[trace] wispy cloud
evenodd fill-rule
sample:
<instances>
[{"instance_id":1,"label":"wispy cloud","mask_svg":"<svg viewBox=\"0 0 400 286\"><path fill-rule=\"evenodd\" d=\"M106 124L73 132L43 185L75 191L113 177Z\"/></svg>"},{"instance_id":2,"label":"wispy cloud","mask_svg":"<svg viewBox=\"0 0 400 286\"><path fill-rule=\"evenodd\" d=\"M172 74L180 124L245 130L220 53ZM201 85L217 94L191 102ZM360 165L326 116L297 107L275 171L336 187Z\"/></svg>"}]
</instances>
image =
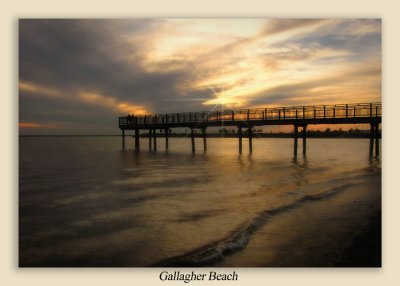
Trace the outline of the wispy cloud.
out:
<instances>
[{"instance_id":1,"label":"wispy cloud","mask_svg":"<svg viewBox=\"0 0 400 286\"><path fill-rule=\"evenodd\" d=\"M267 22L259 34L261 36L268 36L290 31L302 29L305 27L307 28L312 27L318 27L322 23L327 22L330 20L322 19L272 19L267 21Z\"/></svg>"},{"instance_id":2,"label":"wispy cloud","mask_svg":"<svg viewBox=\"0 0 400 286\"><path fill-rule=\"evenodd\" d=\"M114 109L124 114L128 114L143 115L151 113L142 106L116 100L115 98L94 93L88 92L80 92L79 95L80 99L87 103L104 107Z\"/></svg>"},{"instance_id":3,"label":"wispy cloud","mask_svg":"<svg viewBox=\"0 0 400 286\"><path fill-rule=\"evenodd\" d=\"M133 113L138 114L204 110L218 107L237 108L270 105L335 103L379 100L381 95L381 23L379 19L140 19L136 20L20 20L20 43L20 116L27 122L61 122L65 125L78 126L80 118L92 128L106 128L112 132L115 128L115 118L117 114Z\"/></svg>"},{"instance_id":4,"label":"wispy cloud","mask_svg":"<svg viewBox=\"0 0 400 286\"><path fill-rule=\"evenodd\" d=\"M46 123L28 122L19 122L19 127L22 128L41 128L39 129L46 128L57 128L60 127L56 124L52 123Z\"/></svg>"},{"instance_id":5,"label":"wispy cloud","mask_svg":"<svg viewBox=\"0 0 400 286\"><path fill-rule=\"evenodd\" d=\"M212 105L221 104L229 108L249 106L259 94L263 94L266 103L269 97L277 98L265 91L281 86L292 86L312 82L321 86L314 86L314 92L307 95L294 91L287 97L292 97L292 101L306 101L315 100L319 97L330 97L322 92L336 90L336 94L341 94L342 98L330 98L341 101L346 100L354 101L359 98L354 94L367 93L362 86L357 86L362 90L352 90L348 86L340 92L340 82L330 82L321 79L333 77L337 74L366 63L375 68L380 66L380 22L373 20L341 20L307 19L279 20L267 20L258 31L254 31L246 37L241 37L232 30L230 36L215 40L218 30L212 35L203 36L203 41L189 42L175 39L174 45L180 48L164 50L164 54L159 53L150 57L151 61L145 63L154 70L168 70L168 65L176 70L185 70L190 74L191 70L185 69L184 63L191 67L195 67L195 73L182 84L183 93L190 94L195 89L208 89L212 91L209 99L203 101L203 105ZM380 96L379 88L371 88L369 94L370 98L376 98ZM182 26L179 33L183 39L192 38L190 26L187 29L187 38L183 37ZM380 74L376 73L374 82L380 87ZM372 44L372 53L366 52ZM361 49L366 42L368 48ZM162 34L163 42L167 36ZM172 36L169 41L174 41ZM348 79L342 78L347 83ZM370 38L372 42L368 44Z\"/></svg>"},{"instance_id":6,"label":"wispy cloud","mask_svg":"<svg viewBox=\"0 0 400 286\"><path fill-rule=\"evenodd\" d=\"M20 81L19 84L19 88L20 92L25 92L29 94L41 95L45 96L56 97L62 96L62 93L56 89L49 88L41 85L30 83L31 82Z\"/></svg>"},{"instance_id":7,"label":"wispy cloud","mask_svg":"<svg viewBox=\"0 0 400 286\"><path fill-rule=\"evenodd\" d=\"M62 91L52 87L48 87L40 85L34 83L21 81L19 84L19 89L21 93L26 93L32 95L40 96L57 97L67 99L65 100L79 101L86 104L98 106L106 108L108 110L112 110L126 114L138 114L136 115L150 114L151 112L141 105L135 104L128 102L121 101L114 97L108 96L86 91L76 92L71 91L67 92Z\"/></svg>"}]
</instances>

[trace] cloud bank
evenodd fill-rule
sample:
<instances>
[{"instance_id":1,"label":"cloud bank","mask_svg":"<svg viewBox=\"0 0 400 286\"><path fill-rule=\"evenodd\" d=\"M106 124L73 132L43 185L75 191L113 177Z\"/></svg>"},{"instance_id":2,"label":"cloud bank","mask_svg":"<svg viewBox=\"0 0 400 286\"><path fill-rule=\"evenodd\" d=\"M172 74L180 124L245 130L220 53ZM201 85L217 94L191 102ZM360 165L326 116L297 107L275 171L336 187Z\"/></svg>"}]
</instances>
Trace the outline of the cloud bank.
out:
<instances>
[{"instance_id":1,"label":"cloud bank","mask_svg":"<svg viewBox=\"0 0 400 286\"><path fill-rule=\"evenodd\" d=\"M163 19L110 20L46 19L22 19L19 23L19 82L20 126L21 134L115 134L117 130L117 116L133 113L137 114L197 111L227 108L241 108L290 105L346 103L380 101L381 95L381 21L377 19Z\"/></svg>"}]
</instances>

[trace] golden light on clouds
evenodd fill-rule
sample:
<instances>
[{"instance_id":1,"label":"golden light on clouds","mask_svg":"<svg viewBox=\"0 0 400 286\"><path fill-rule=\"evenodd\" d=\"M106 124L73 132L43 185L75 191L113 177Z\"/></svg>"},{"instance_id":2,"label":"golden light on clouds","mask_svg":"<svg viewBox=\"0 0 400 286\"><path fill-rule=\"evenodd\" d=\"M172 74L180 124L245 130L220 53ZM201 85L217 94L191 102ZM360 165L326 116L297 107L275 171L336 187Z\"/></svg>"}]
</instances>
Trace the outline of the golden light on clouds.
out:
<instances>
[{"instance_id":1,"label":"golden light on clouds","mask_svg":"<svg viewBox=\"0 0 400 286\"><path fill-rule=\"evenodd\" d=\"M22 128L58 128L59 126L59 125L52 123L45 123L27 122L19 122L19 127Z\"/></svg>"},{"instance_id":2,"label":"golden light on clouds","mask_svg":"<svg viewBox=\"0 0 400 286\"><path fill-rule=\"evenodd\" d=\"M73 130L78 127L87 131L108 129L111 133L115 126L112 120L119 116L130 114L170 113L221 109L262 108L270 107L369 102L381 101L381 19L179 19L37 20L20 21L20 83L20 119L32 128L44 122L61 122Z\"/></svg>"},{"instance_id":3,"label":"golden light on clouds","mask_svg":"<svg viewBox=\"0 0 400 286\"><path fill-rule=\"evenodd\" d=\"M19 90L22 91L32 94L48 96L53 97L57 97L62 95L62 94L59 90L51 88L46 87L42 85L36 84L29 82L20 81L19 84Z\"/></svg>"},{"instance_id":4,"label":"golden light on clouds","mask_svg":"<svg viewBox=\"0 0 400 286\"><path fill-rule=\"evenodd\" d=\"M81 99L85 102L90 104L97 105L116 110L124 114L144 115L149 113L146 108L142 106L124 102L119 101L112 97L102 95L94 93L86 92L80 92L79 95Z\"/></svg>"},{"instance_id":5,"label":"golden light on clouds","mask_svg":"<svg viewBox=\"0 0 400 286\"><path fill-rule=\"evenodd\" d=\"M110 96L107 96L91 92L79 92L76 94L63 92L55 88L45 86L36 84L31 82L27 82L21 81L19 84L19 90L30 94L42 96L57 97L61 97L70 100L77 100L88 104L93 105L104 107L124 114L132 114L141 115L148 114L151 112L143 106L122 101ZM35 127L33 123L30 127ZM28 124L23 127L29 127Z\"/></svg>"},{"instance_id":6,"label":"golden light on clouds","mask_svg":"<svg viewBox=\"0 0 400 286\"><path fill-rule=\"evenodd\" d=\"M283 85L297 85L337 76L355 68L351 58L356 57L359 51L350 50L346 45L324 46L309 35L315 35L327 41L322 37L336 26L340 27L342 20L331 19L291 20L264 20L260 19L246 20L181 19L168 21L168 25L160 31L154 31L151 35L151 46L143 59L142 65L149 72L169 72L179 70L191 72L193 76L180 84L179 89L183 95L202 89L209 89L211 98L202 101L203 106L223 105L227 108L253 107L252 100L259 97L263 92L266 100L271 96L278 96L268 92ZM369 99L380 100L380 90L359 85L356 90L350 90L348 84L341 89L341 85L331 86L326 81L323 86L317 86L313 89L307 90L309 96L317 103L321 102L320 97L330 98L334 102L354 102L354 94L368 94ZM342 29L347 35L361 36L379 31L381 27L374 22L355 22ZM365 60L367 65L374 67L380 66L380 51ZM297 97L293 93L293 98L287 101L296 101L300 103L305 94ZM380 82L380 74L375 74L373 80L376 85ZM301 37L310 37L309 42L301 43ZM333 38L332 43L341 40ZM312 99L305 98L308 103ZM324 94L328 90L333 92Z\"/></svg>"}]
</instances>

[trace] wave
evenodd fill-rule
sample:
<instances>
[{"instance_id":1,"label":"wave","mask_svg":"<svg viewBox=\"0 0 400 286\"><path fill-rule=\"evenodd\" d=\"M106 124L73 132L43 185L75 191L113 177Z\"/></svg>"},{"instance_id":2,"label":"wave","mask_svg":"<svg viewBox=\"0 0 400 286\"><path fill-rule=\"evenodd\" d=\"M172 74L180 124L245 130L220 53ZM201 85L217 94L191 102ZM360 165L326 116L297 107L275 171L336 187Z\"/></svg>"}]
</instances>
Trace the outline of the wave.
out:
<instances>
[{"instance_id":1,"label":"wave","mask_svg":"<svg viewBox=\"0 0 400 286\"><path fill-rule=\"evenodd\" d=\"M310 195L306 195L300 199L290 204L273 209L265 210L252 220L241 225L237 229L233 231L225 238L211 243L184 254L165 259L152 265L156 267L188 267L209 266L216 262L224 259L224 257L244 248L248 243L252 234L262 226L266 224L272 217L294 208L300 207L304 203L306 202L322 200L330 197L355 185L354 183L348 183L328 190L326 192Z\"/></svg>"}]
</instances>

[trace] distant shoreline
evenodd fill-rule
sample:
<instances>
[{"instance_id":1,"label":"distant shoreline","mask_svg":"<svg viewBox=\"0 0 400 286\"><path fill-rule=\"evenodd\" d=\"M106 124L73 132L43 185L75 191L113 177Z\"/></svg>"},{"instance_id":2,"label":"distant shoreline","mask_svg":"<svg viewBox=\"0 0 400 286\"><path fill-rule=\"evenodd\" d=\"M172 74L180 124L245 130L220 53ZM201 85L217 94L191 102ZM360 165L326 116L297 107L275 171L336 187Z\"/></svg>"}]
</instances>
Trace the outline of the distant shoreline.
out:
<instances>
[{"instance_id":1,"label":"distant shoreline","mask_svg":"<svg viewBox=\"0 0 400 286\"><path fill-rule=\"evenodd\" d=\"M323 132L307 132L307 138L343 138L358 139L356 138L365 139L370 138L369 132L353 134L347 132L339 133L332 132L327 134ZM102 135L97 135L19 135L19 137L121 137L121 135ZM293 138L294 134L292 133L254 133L252 138ZM209 133L205 136L208 138L237 138L239 134L235 133L222 134L214 133ZM190 134L180 133L169 133L169 138L181 138L190 137ZM163 138L166 135L163 133L157 133L157 137ZM148 138L148 133L140 134L140 137L144 138ZM202 134L196 132L195 137L197 138L201 138ZM135 137L130 134L126 134L125 137ZM247 134L243 134L243 138L248 138ZM303 134L299 133L299 138L301 138Z\"/></svg>"}]
</instances>

